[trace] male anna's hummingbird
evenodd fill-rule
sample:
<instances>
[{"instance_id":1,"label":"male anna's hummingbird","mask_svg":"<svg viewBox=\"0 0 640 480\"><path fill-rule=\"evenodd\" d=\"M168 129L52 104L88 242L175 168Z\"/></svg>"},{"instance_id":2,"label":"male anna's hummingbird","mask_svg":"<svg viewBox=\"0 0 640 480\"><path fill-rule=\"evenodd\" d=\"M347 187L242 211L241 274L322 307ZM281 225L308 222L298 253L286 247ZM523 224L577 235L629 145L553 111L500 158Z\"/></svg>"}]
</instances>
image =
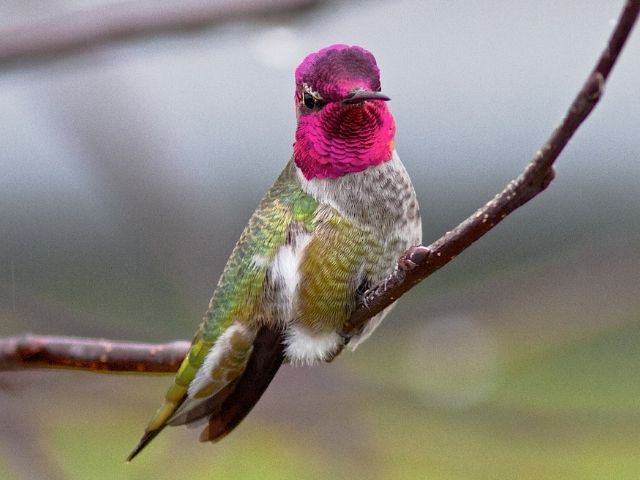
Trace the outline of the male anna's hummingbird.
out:
<instances>
[{"instance_id":1,"label":"male anna's hummingbird","mask_svg":"<svg viewBox=\"0 0 640 480\"><path fill-rule=\"evenodd\" d=\"M369 287L382 281L393 271L400 253L421 242L421 222L415 193L409 177L394 148L395 123L385 103L390 99L381 93L379 70L373 55L359 46L333 45L307 56L295 71L295 103L298 120L293 155L252 216L226 264L201 325L165 399L165 403L152 418L130 460L167 425L205 424L200 441L217 441L231 431L253 407L283 362L310 364L331 360L347 344L351 350L372 333L389 309L373 317L359 333L347 340L339 332L354 310L361 294Z\"/></svg>"}]
</instances>

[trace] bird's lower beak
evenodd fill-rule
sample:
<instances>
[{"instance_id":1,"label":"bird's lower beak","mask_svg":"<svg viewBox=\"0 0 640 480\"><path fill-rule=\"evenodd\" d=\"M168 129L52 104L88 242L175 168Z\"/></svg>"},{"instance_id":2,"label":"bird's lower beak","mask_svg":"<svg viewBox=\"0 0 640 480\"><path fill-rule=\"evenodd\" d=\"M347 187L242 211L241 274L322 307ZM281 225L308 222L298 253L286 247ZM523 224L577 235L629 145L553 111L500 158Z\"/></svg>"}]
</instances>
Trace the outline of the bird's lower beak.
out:
<instances>
[{"instance_id":1,"label":"bird's lower beak","mask_svg":"<svg viewBox=\"0 0 640 480\"><path fill-rule=\"evenodd\" d=\"M350 93L347 97L342 100L342 104L356 104L361 103L368 100L373 100L388 101L391 99L380 92L366 90L362 89L358 89Z\"/></svg>"}]
</instances>

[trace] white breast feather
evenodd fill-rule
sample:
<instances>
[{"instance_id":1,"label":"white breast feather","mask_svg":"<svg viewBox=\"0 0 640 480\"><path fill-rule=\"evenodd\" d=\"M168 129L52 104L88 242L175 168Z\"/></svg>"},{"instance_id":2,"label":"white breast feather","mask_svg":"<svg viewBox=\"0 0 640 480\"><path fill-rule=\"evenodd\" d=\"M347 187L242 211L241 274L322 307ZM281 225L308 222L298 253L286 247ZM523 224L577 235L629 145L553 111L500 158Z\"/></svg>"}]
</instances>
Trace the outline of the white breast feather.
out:
<instances>
[{"instance_id":1,"label":"white breast feather","mask_svg":"<svg viewBox=\"0 0 640 480\"><path fill-rule=\"evenodd\" d=\"M295 364L309 364L309 365L328 360L336 351L341 341L341 339L337 332L328 332L316 333L300 326L295 326L287 330L285 341L285 351L288 358Z\"/></svg>"},{"instance_id":2,"label":"white breast feather","mask_svg":"<svg viewBox=\"0 0 640 480\"><path fill-rule=\"evenodd\" d=\"M336 332L316 334L303 327L294 324L295 303L297 298L297 292L301 277L300 269L305 250L313 235L305 233L295 238L291 245L284 245L280 247L275 256L271 268L271 275L283 286L282 299L285 304L282 312L286 319L287 327L285 337L285 352L291 363L311 364L326 360L334 353L340 341L339 337Z\"/></svg>"},{"instance_id":3,"label":"white breast feather","mask_svg":"<svg viewBox=\"0 0 640 480\"><path fill-rule=\"evenodd\" d=\"M281 246L278 250L272 263L271 270L273 277L283 284L286 296L291 307L300 279L300 272L299 274L300 265L305 249L312 237L309 233L304 233L297 236L291 244Z\"/></svg>"}]
</instances>

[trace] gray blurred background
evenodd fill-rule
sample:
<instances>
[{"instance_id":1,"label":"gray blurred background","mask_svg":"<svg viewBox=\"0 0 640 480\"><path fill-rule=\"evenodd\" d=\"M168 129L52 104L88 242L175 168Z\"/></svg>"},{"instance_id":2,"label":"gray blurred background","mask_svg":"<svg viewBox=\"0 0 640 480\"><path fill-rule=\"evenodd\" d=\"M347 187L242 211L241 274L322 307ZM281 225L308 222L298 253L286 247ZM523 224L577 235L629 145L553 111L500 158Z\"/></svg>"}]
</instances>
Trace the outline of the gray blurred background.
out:
<instances>
[{"instance_id":1,"label":"gray blurred background","mask_svg":"<svg viewBox=\"0 0 640 480\"><path fill-rule=\"evenodd\" d=\"M444 1L326 2L314 8L113 43L84 51L0 64L0 332L2 336L28 332L157 341L192 337L230 250L253 209L290 156L294 132L293 69L306 54L332 43L360 44L375 53L397 125L397 148L413 179L422 205L425 245L452 228L516 176L557 125L602 50L623 1L453 2ZM217 446L198 444L196 432L169 428L130 466L122 462L164 394L169 378L101 375L75 372L0 373L0 478L293 478L566 479L639 478L640 466L640 32L635 31L611 77L604 98L559 159L556 179L547 191L514 214L447 267L410 292L369 342L330 365L311 368L284 367L258 407L230 437ZM0 45L3 29L111 3L104 0L0 1Z\"/></svg>"}]
</instances>

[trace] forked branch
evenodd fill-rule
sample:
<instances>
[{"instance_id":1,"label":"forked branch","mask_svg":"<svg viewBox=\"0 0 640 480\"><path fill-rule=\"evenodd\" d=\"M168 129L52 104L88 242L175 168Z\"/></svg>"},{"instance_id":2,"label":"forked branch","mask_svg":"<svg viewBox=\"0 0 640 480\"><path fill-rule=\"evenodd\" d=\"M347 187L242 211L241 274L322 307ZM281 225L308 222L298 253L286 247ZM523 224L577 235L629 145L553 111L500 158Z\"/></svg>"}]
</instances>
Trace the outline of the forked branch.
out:
<instances>
[{"instance_id":1,"label":"forked branch","mask_svg":"<svg viewBox=\"0 0 640 480\"><path fill-rule=\"evenodd\" d=\"M367 320L391 304L415 285L448 263L515 210L546 189L554 177L553 164L576 131L601 98L606 81L631 32L640 12L640 0L627 0L614 30L600 58L573 102L560 125L533 158L519 177L509 183L504 190L455 228L430 245L412 247L400 257L396 271L384 282L366 292L362 301L343 329L344 336L349 336L359 331ZM101 371L168 372L175 371L188 346L186 342L163 345L142 344L62 337L47 337L25 336L0 339L0 370L28 367L63 367Z\"/></svg>"},{"instance_id":2,"label":"forked branch","mask_svg":"<svg viewBox=\"0 0 640 480\"><path fill-rule=\"evenodd\" d=\"M594 108L603 94L605 83L637 19L640 8L640 0L628 0L601 56L568 110L563 120L540 150L538 150L522 174L507 185L505 189L455 228L427 247L421 246L412 247L399 258L397 270L383 283L366 292L363 300L344 328L344 334L349 335L356 333L368 319L388 306L414 286L448 263L505 218L509 214L545 190L554 177L553 164L578 128Z\"/></svg>"}]
</instances>

